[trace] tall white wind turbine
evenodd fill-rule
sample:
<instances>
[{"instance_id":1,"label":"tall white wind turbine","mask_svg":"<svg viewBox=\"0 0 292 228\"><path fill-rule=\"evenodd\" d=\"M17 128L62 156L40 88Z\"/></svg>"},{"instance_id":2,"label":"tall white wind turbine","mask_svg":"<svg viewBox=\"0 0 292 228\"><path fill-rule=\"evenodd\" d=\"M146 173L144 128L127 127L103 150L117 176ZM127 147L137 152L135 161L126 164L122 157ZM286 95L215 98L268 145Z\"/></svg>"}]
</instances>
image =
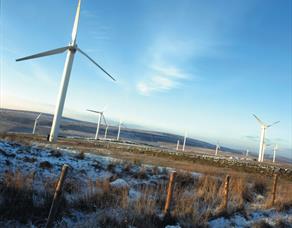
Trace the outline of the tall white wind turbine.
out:
<instances>
[{"instance_id":1,"label":"tall white wind turbine","mask_svg":"<svg viewBox=\"0 0 292 228\"><path fill-rule=\"evenodd\" d=\"M106 74L114 81L116 80L103 68L95 61L77 46L77 42L76 41L80 14L81 0L78 0L78 4L74 23L72 32L71 41L68 46L63 47L47 51L33 55L22 58L16 59L16 61L21 61L31 59L63 53L63 52L67 51L67 55L66 60L64 66L61 84L58 97L52 125L49 140L51 142L56 142L58 137L60 126L66 95L70 77L72 67L74 58L76 51L78 51L86 57Z\"/></svg>"},{"instance_id":2,"label":"tall white wind turbine","mask_svg":"<svg viewBox=\"0 0 292 228\"><path fill-rule=\"evenodd\" d=\"M96 131L95 140L99 139L98 138L99 132L101 122L101 118L102 120L103 118L105 125L107 125L104 115L105 108L103 111L99 111L87 109L87 111L95 113L99 115L97 123L97 127Z\"/></svg>"},{"instance_id":3,"label":"tall white wind turbine","mask_svg":"<svg viewBox=\"0 0 292 228\"><path fill-rule=\"evenodd\" d=\"M246 157L248 157L249 151L249 149L247 149L246 152Z\"/></svg>"},{"instance_id":4,"label":"tall white wind turbine","mask_svg":"<svg viewBox=\"0 0 292 228\"><path fill-rule=\"evenodd\" d=\"M33 129L32 134L35 134L36 129L38 122L39 118L41 117L42 113L40 113L36 118L34 122L34 126Z\"/></svg>"},{"instance_id":5,"label":"tall white wind turbine","mask_svg":"<svg viewBox=\"0 0 292 228\"><path fill-rule=\"evenodd\" d=\"M258 160L259 162L263 162L265 146L264 147L265 143L265 137L266 129L280 122L281 121L277 121L273 123L268 125L269 124L266 124L262 121L254 114L253 115L259 123L261 128L260 138L259 151L259 155Z\"/></svg>"},{"instance_id":6,"label":"tall white wind turbine","mask_svg":"<svg viewBox=\"0 0 292 228\"><path fill-rule=\"evenodd\" d=\"M217 143L215 151L215 155L217 156L220 148L220 145Z\"/></svg>"},{"instance_id":7,"label":"tall white wind turbine","mask_svg":"<svg viewBox=\"0 0 292 228\"><path fill-rule=\"evenodd\" d=\"M273 163L275 163L276 155L276 151L278 150L278 146L277 143L274 147L273 152Z\"/></svg>"},{"instance_id":8,"label":"tall white wind turbine","mask_svg":"<svg viewBox=\"0 0 292 228\"><path fill-rule=\"evenodd\" d=\"M107 134L109 126L110 125L106 125L104 136L104 139L107 139Z\"/></svg>"},{"instance_id":9,"label":"tall white wind turbine","mask_svg":"<svg viewBox=\"0 0 292 228\"><path fill-rule=\"evenodd\" d=\"M120 119L118 128L117 141L119 141L120 137L121 126L123 123L124 122Z\"/></svg>"},{"instance_id":10,"label":"tall white wind turbine","mask_svg":"<svg viewBox=\"0 0 292 228\"><path fill-rule=\"evenodd\" d=\"M177 143L176 149L178 152L180 142L178 138Z\"/></svg>"},{"instance_id":11,"label":"tall white wind turbine","mask_svg":"<svg viewBox=\"0 0 292 228\"><path fill-rule=\"evenodd\" d=\"M185 147L187 138L187 131L185 131L184 139L183 144L182 150L185 151Z\"/></svg>"}]
</instances>

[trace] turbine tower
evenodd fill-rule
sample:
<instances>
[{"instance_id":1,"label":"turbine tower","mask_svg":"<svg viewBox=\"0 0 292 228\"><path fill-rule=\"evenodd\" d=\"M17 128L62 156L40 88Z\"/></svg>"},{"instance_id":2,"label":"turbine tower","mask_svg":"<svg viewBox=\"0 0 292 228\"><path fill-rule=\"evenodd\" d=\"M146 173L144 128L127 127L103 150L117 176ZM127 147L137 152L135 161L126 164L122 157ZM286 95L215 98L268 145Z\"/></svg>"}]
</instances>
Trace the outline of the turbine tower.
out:
<instances>
[{"instance_id":1,"label":"turbine tower","mask_svg":"<svg viewBox=\"0 0 292 228\"><path fill-rule=\"evenodd\" d=\"M97 125L96 133L95 138L96 141L98 138L99 131L101 122L101 119L103 119L106 126L107 124L105 118L103 112L104 114L105 109L102 111L98 111L87 109L87 111L99 114Z\"/></svg>"},{"instance_id":2,"label":"turbine tower","mask_svg":"<svg viewBox=\"0 0 292 228\"><path fill-rule=\"evenodd\" d=\"M35 134L35 132L39 118L41 117L42 113L40 113L36 118L35 120L33 129L32 134Z\"/></svg>"},{"instance_id":3,"label":"turbine tower","mask_svg":"<svg viewBox=\"0 0 292 228\"><path fill-rule=\"evenodd\" d=\"M104 136L104 140L105 139L107 138L107 134L109 126L110 125L106 125Z\"/></svg>"},{"instance_id":4,"label":"turbine tower","mask_svg":"<svg viewBox=\"0 0 292 228\"><path fill-rule=\"evenodd\" d=\"M217 142L215 153L215 156L219 155L218 154L219 148L220 150L220 146Z\"/></svg>"},{"instance_id":5,"label":"turbine tower","mask_svg":"<svg viewBox=\"0 0 292 228\"><path fill-rule=\"evenodd\" d=\"M72 33L71 37L71 41L68 46L63 47L47 51L33 55L22 58L16 59L16 61L21 61L31 59L63 53L63 52L67 51L67 55L64 66L61 84L59 92L55 111L52 124L49 140L51 142L56 142L57 140L60 128L60 124L62 116L66 95L70 77L72 67L74 58L76 51L78 51L86 57L106 74L114 81L116 80L104 69L95 61L77 46L77 39L76 41L77 36L78 26L80 14L81 0L78 0L78 4Z\"/></svg>"},{"instance_id":6,"label":"turbine tower","mask_svg":"<svg viewBox=\"0 0 292 228\"><path fill-rule=\"evenodd\" d=\"M176 149L178 152L180 142L181 141L177 140L177 144Z\"/></svg>"},{"instance_id":7,"label":"turbine tower","mask_svg":"<svg viewBox=\"0 0 292 228\"><path fill-rule=\"evenodd\" d=\"M275 163L276 155L276 151L278 150L278 146L277 143L274 147L273 152L273 163Z\"/></svg>"},{"instance_id":8,"label":"turbine tower","mask_svg":"<svg viewBox=\"0 0 292 228\"><path fill-rule=\"evenodd\" d=\"M187 136L187 131L185 131L184 139L183 144L182 150L185 151L185 147Z\"/></svg>"},{"instance_id":9,"label":"turbine tower","mask_svg":"<svg viewBox=\"0 0 292 228\"><path fill-rule=\"evenodd\" d=\"M246 152L246 157L248 157L249 151L249 149L247 149Z\"/></svg>"},{"instance_id":10,"label":"turbine tower","mask_svg":"<svg viewBox=\"0 0 292 228\"><path fill-rule=\"evenodd\" d=\"M121 119L120 120L118 129L117 140L118 142L120 137L121 126L123 123Z\"/></svg>"},{"instance_id":11,"label":"turbine tower","mask_svg":"<svg viewBox=\"0 0 292 228\"><path fill-rule=\"evenodd\" d=\"M261 131L260 136L259 153L258 162L263 162L265 146L265 137L266 129L280 122L281 121L277 121L273 123L268 125L269 124L266 124L262 121L254 114L253 115L259 123L260 125Z\"/></svg>"}]
</instances>

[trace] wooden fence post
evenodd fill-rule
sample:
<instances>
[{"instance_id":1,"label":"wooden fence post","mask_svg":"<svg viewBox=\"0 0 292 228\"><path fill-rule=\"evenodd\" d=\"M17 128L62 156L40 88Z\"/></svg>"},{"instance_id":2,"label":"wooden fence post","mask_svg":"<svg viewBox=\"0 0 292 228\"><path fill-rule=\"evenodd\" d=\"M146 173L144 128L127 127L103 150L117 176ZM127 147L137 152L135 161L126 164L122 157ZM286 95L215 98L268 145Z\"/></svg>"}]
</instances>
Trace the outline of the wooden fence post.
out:
<instances>
[{"instance_id":1,"label":"wooden fence post","mask_svg":"<svg viewBox=\"0 0 292 228\"><path fill-rule=\"evenodd\" d=\"M169 213L169 209L172 197L173 190L174 184L174 180L176 173L175 171L170 174L170 175L167 191L167 196L164 209L164 215L170 214Z\"/></svg>"},{"instance_id":2,"label":"wooden fence post","mask_svg":"<svg viewBox=\"0 0 292 228\"><path fill-rule=\"evenodd\" d=\"M272 206L274 206L276 195L277 186L278 178L278 174L274 174L274 179L272 193L272 204L271 202Z\"/></svg>"},{"instance_id":3,"label":"wooden fence post","mask_svg":"<svg viewBox=\"0 0 292 228\"><path fill-rule=\"evenodd\" d=\"M46 225L45 227L47 228L51 228L54 220L55 219L55 215L57 211L63 186L64 182L68 169L69 166L65 164L64 164L62 168L61 174L56 188L52 204L50 210Z\"/></svg>"},{"instance_id":4,"label":"wooden fence post","mask_svg":"<svg viewBox=\"0 0 292 228\"><path fill-rule=\"evenodd\" d=\"M230 177L228 174L225 179L224 190L224 202L223 207L226 212L228 207L228 203L229 187Z\"/></svg>"}]
</instances>

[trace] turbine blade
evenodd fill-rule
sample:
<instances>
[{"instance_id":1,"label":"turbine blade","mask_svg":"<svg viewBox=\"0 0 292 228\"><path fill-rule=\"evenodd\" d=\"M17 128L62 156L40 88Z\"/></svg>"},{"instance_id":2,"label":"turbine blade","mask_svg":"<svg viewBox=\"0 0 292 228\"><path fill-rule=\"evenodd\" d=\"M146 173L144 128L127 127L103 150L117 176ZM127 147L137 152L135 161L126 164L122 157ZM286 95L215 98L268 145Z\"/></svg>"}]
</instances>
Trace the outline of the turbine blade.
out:
<instances>
[{"instance_id":1,"label":"turbine blade","mask_svg":"<svg viewBox=\"0 0 292 228\"><path fill-rule=\"evenodd\" d=\"M36 120L37 118L37 120L41 117L42 113L41 113L37 116Z\"/></svg>"},{"instance_id":2,"label":"turbine blade","mask_svg":"<svg viewBox=\"0 0 292 228\"><path fill-rule=\"evenodd\" d=\"M261 125L265 125L265 123L264 123L254 114L252 114L257 120Z\"/></svg>"},{"instance_id":3,"label":"turbine blade","mask_svg":"<svg viewBox=\"0 0 292 228\"><path fill-rule=\"evenodd\" d=\"M277 121L267 126L268 127L270 127L280 122L281 121Z\"/></svg>"},{"instance_id":4,"label":"turbine blade","mask_svg":"<svg viewBox=\"0 0 292 228\"><path fill-rule=\"evenodd\" d=\"M78 51L86 57L93 63L98 67L106 74L114 81L115 81L117 80L113 77L104 69L95 61L84 52L79 48L77 48Z\"/></svg>"},{"instance_id":5,"label":"turbine blade","mask_svg":"<svg viewBox=\"0 0 292 228\"><path fill-rule=\"evenodd\" d=\"M63 47L47 51L36 54L29 56L17 59L16 60L16 61L20 61L36 58L48 56L56 54L59 54L64 52L70 47L68 46L64 47Z\"/></svg>"},{"instance_id":6,"label":"turbine blade","mask_svg":"<svg viewBox=\"0 0 292 228\"><path fill-rule=\"evenodd\" d=\"M81 2L81 0L78 0L78 4L75 18L72 32L72 45L75 45L77 36L78 26L80 14Z\"/></svg>"},{"instance_id":7,"label":"turbine blade","mask_svg":"<svg viewBox=\"0 0 292 228\"><path fill-rule=\"evenodd\" d=\"M98 111L87 109L87 111L100 114L102 113L99 111Z\"/></svg>"}]
</instances>

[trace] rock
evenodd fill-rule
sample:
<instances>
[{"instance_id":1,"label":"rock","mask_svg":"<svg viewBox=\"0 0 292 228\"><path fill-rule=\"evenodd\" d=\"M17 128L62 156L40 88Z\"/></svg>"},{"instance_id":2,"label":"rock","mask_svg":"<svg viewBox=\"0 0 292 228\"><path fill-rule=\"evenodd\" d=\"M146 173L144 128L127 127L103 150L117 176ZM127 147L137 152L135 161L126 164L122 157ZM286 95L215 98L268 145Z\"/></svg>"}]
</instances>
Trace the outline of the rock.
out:
<instances>
[{"instance_id":1,"label":"rock","mask_svg":"<svg viewBox=\"0 0 292 228\"><path fill-rule=\"evenodd\" d=\"M111 188L116 189L129 189L129 185L124 179L118 178L120 179L117 179L114 181L110 183Z\"/></svg>"}]
</instances>

